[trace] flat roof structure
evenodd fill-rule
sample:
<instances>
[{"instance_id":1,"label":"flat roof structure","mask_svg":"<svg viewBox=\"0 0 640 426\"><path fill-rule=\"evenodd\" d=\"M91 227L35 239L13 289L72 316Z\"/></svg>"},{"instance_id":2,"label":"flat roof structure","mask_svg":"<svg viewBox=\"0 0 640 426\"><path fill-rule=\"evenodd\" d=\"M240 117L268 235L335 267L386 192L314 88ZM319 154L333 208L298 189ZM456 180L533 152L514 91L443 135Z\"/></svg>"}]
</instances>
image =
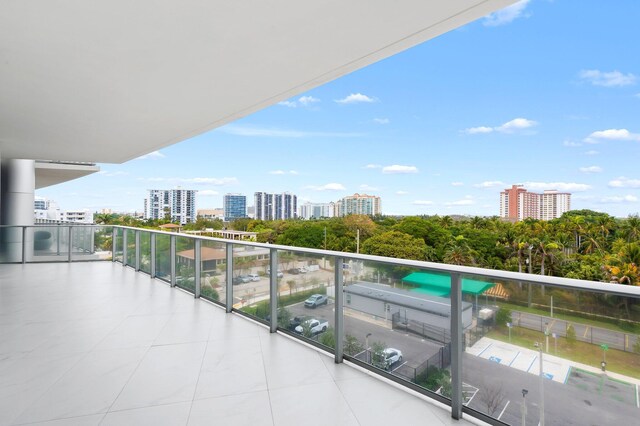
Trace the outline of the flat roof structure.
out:
<instances>
[{"instance_id":1,"label":"flat roof structure","mask_svg":"<svg viewBox=\"0 0 640 426\"><path fill-rule=\"evenodd\" d=\"M412 292L421 293L434 296L446 297L450 294L451 284L451 280L449 274L442 274L427 272L414 272L404 277L401 281L417 286ZM461 281L463 294L480 295L495 285L495 283L485 281L481 281L463 277Z\"/></svg>"}]
</instances>

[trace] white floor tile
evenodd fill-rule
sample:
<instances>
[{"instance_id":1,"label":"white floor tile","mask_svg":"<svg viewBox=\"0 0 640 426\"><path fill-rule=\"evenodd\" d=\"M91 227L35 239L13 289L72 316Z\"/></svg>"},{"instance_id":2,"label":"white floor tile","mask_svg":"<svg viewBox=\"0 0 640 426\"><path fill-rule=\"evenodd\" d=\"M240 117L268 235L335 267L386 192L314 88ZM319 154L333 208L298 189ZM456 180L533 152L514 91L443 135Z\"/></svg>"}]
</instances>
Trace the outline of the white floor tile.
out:
<instances>
[{"instance_id":1,"label":"white floor tile","mask_svg":"<svg viewBox=\"0 0 640 426\"><path fill-rule=\"evenodd\" d=\"M268 392L259 392L198 400L193 402L188 424L190 426L231 425L272 426L273 424Z\"/></svg>"},{"instance_id":2,"label":"white floor tile","mask_svg":"<svg viewBox=\"0 0 640 426\"><path fill-rule=\"evenodd\" d=\"M100 424L100 426L175 426L186 425L191 405L190 401L176 404L161 405L150 407L108 413Z\"/></svg>"}]
</instances>

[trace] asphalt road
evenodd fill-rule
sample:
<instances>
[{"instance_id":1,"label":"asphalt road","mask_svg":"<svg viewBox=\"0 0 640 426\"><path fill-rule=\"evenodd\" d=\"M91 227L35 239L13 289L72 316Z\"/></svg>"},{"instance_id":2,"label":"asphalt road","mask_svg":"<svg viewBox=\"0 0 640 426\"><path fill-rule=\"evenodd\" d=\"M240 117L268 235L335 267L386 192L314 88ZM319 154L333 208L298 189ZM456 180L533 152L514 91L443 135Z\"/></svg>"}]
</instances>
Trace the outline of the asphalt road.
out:
<instances>
[{"instance_id":1,"label":"asphalt road","mask_svg":"<svg viewBox=\"0 0 640 426\"><path fill-rule=\"evenodd\" d=\"M469 407L486 413L487 405L483 396L490 389L501 389L504 399L492 415L497 418L506 406L500 419L507 424L521 425L522 389L529 390L526 398L528 414L526 424L532 426L539 425L540 377L472 355L463 354L463 381L480 389L470 402ZM545 424L563 426L575 425L577 426L627 425L640 415L640 409L630 404L621 402L615 399L605 386L600 393L595 393L578 385L568 385L544 379L545 411Z\"/></svg>"}]
</instances>

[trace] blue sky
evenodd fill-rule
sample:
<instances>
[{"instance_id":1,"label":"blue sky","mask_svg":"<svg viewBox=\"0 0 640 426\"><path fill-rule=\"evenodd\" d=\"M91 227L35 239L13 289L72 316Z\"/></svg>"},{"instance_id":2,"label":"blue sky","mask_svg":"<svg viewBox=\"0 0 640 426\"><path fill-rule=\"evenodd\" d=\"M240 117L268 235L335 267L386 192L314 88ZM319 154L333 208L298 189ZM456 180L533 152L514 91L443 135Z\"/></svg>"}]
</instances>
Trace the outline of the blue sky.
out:
<instances>
[{"instance_id":1,"label":"blue sky","mask_svg":"<svg viewBox=\"0 0 640 426\"><path fill-rule=\"evenodd\" d=\"M512 184L524 184L530 190L556 189L571 192L573 209L587 208L623 217L640 211L640 15L640 1L618 0L614 3L591 0L529 0L451 32L402 53L228 125L125 164L101 164L101 173L38 191L38 195L56 200L62 209L113 209L117 211L141 211L147 189L167 189L179 186L198 190L197 208L222 207L222 196L227 192L247 194L250 206L255 191L278 192L288 191L298 195L299 203L334 201L356 192L380 195L384 214L443 214L498 215L500 191Z\"/></svg>"}]
</instances>

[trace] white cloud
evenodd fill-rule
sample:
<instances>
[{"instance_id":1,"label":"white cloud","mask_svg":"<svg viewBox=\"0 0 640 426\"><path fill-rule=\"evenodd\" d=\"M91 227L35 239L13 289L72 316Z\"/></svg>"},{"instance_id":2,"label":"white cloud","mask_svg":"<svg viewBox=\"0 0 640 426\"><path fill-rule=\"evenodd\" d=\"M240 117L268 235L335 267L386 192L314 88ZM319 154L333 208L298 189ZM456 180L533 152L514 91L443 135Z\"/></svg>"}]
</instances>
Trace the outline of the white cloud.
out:
<instances>
[{"instance_id":1,"label":"white cloud","mask_svg":"<svg viewBox=\"0 0 640 426\"><path fill-rule=\"evenodd\" d=\"M591 189L591 185L569 182L524 182L524 187L528 189L543 190L571 191L580 192L585 191Z\"/></svg>"},{"instance_id":2,"label":"white cloud","mask_svg":"<svg viewBox=\"0 0 640 426\"><path fill-rule=\"evenodd\" d=\"M391 123L389 122L391 121L387 118L374 118L373 121L378 124L382 124L383 125Z\"/></svg>"},{"instance_id":3,"label":"white cloud","mask_svg":"<svg viewBox=\"0 0 640 426\"><path fill-rule=\"evenodd\" d=\"M627 195L623 196L618 196L606 197L602 198L599 202L602 203L633 203L638 202L638 197L633 195Z\"/></svg>"},{"instance_id":4,"label":"white cloud","mask_svg":"<svg viewBox=\"0 0 640 426\"><path fill-rule=\"evenodd\" d=\"M451 182L451 185L454 186L464 186L464 183L462 182Z\"/></svg>"},{"instance_id":5,"label":"white cloud","mask_svg":"<svg viewBox=\"0 0 640 426\"><path fill-rule=\"evenodd\" d=\"M279 102L278 105L279 105L291 108L297 108L299 105L304 107L309 106L320 101L321 100L312 96L303 96L295 100L290 100Z\"/></svg>"},{"instance_id":6,"label":"white cloud","mask_svg":"<svg viewBox=\"0 0 640 426\"><path fill-rule=\"evenodd\" d=\"M382 168L382 166L377 164L368 164L362 168L369 169L375 169Z\"/></svg>"},{"instance_id":7,"label":"white cloud","mask_svg":"<svg viewBox=\"0 0 640 426\"><path fill-rule=\"evenodd\" d=\"M353 93L342 99L335 100L336 103L346 104L365 103L372 103L376 101L376 99L360 93Z\"/></svg>"},{"instance_id":8,"label":"white cloud","mask_svg":"<svg viewBox=\"0 0 640 426\"><path fill-rule=\"evenodd\" d=\"M632 141L636 141L640 142L640 134L632 133L626 129L609 129L605 130L597 131L591 133L588 137L584 139L585 142L593 144L598 143L602 140L609 140Z\"/></svg>"},{"instance_id":9,"label":"white cloud","mask_svg":"<svg viewBox=\"0 0 640 426\"><path fill-rule=\"evenodd\" d=\"M477 188L488 188L505 187L508 185L507 184L501 181L487 181L477 184L472 185Z\"/></svg>"},{"instance_id":10,"label":"white cloud","mask_svg":"<svg viewBox=\"0 0 640 426\"><path fill-rule=\"evenodd\" d=\"M564 146L569 147L577 147L582 146L582 143L573 141L565 140L563 143Z\"/></svg>"},{"instance_id":11,"label":"white cloud","mask_svg":"<svg viewBox=\"0 0 640 426\"><path fill-rule=\"evenodd\" d=\"M270 171L269 174L276 175L287 175L285 174L297 175L298 173L297 171L293 170L288 171L278 170L273 170L275 171Z\"/></svg>"},{"instance_id":12,"label":"white cloud","mask_svg":"<svg viewBox=\"0 0 640 426\"><path fill-rule=\"evenodd\" d=\"M518 132L532 128L538 124L536 121L520 117L509 121L499 126L492 127L484 126L474 127L463 130L463 133L470 134L485 134L495 132L510 134Z\"/></svg>"},{"instance_id":13,"label":"white cloud","mask_svg":"<svg viewBox=\"0 0 640 426\"><path fill-rule=\"evenodd\" d=\"M591 83L593 85L607 87L621 87L635 84L637 77L632 73L624 74L616 70L609 72L603 72L599 70L582 70L579 74L580 78Z\"/></svg>"},{"instance_id":14,"label":"white cloud","mask_svg":"<svg viewBox=\"0 0 640 426\"><path fill-rule=\"evenodd\" d=\"M603 170L601 167L597 166L590 166L586 167L580 167L579 170L580 172L587 173L599 173L603 171Z\"/></svg>"},{"instance_id":15,"label":"white cloud","mask_svg":"<svg viewBox=\"0 0 640 426\"><path fill-rule=\"evenodd\" d=\"M400 191L396 191L396 195L406 195L410 193L408 191L398 190Z\"/></svg>"},{"instance_id":16,"label":"white cloud","mask_svg":"<svg viewBox=\"0 0 640 426\"><path fill-rule=\"evenodd\" d=\"M599 153L598 151L594 150L590 150L583 153L586 155L592 156L594 155L598 155Z\"/></svg>"},{"instance_id":17,"label":"white cloud","mask_svg":"<svg viewBox=\"0 0 640 426\"><path fill-rule=\"evenodd\" d=\"M524 118L516 118L496 128L496 131L507 133L512 133L516 131L527 129L533 127L537 125L538 122Z\"/></svg>"},{"instance_id":18,"label":"white cloud","mask_svg":"<svg viewBox=\"0 0 640 426\"><path fill-rule=\"evenodd\" d=\"M366 191L378 191L379 189L379 188L371 186L366 184L363 184L359 186L360 189Z\"/></svg>"},{"instance_id":19,"label":"white cloud","mask_svg":"<svg viewBox=\"0 0 640 426\"><path fill-rule=\"evenodd\" d=\"M529 17L530 15L524 12L530 0L522 0L505 8L485 16L483 23L483 25L491 27L505 25L521 17Z\"/></svg>"},{"instance_id":20,"label":"white cloud","mask_svg":"<svg viewBox=\"0 0 640 426\"><path fill-rule=\"evenodd\" d=\"M417 200L412 202L413 205L425 206L434 204L433 201L427 200Z\"/></svg>"},{"instance_id":21,"label":"white cloud","mask_svg":"<svg viewBox=\"0 0 640 426\"><path fill-rule=\"evenodd\" d=\"M298 101L299 103L304 106L308 106L312 104L320 102L320 99L316 98L315 98L312 96L303 96L298 99Z\"/></svg>"},{"instance_id":22,"label":"white cloud","mask_svg":"<svg viewBox=\"0 0 640 426\"><path fill-rule=\"evenodd\" d=\"M130 174L128 172L120 171L114 171L112 172L106 171L102 170L104 171L99 171L98 174L107 177L126 176Z\"/></svg>"},{"instance_id":23,"label":"white cloud","mask_svg":"<svg viewBox=\"0 0 640 426\"><path fill-rule=\"evenodd\" d=\"M472 205L476 203L472 200L473 199L468 198L465 198L465 199L449 202L444 203L445 206L455 206Z\"/></svg>"},{"instance_id":24,"label":"white cloud","mask_svg":"<svg viewBox=\"0 0 640 426\"><path fill-rule=\"evenodd\" d=\"M212 190L201 190L203 191L198 191L197 194L199 196L212 196L219 195L219 192Z\"/></svg>"},{"instance_id":25,"label":"white cloud","mask_svg":"<svg viewBox=\"0 0 640 426\"><path fill-rule=\"evenodd\" d=\"M229 125L219 128L219 131L237 136L256 137L298 138L323 137L337 137L341 138L358 137L363 135L359 133L339 132L314 132L282 129L243 127L231 125Z\"/></svg>"},{"instance_id":26,"label":"white cloud","mask_svg":"<svg viewBox=\"0 0 640 426\"><path fill-rule=\"evenodd\" d=\"M136 159L154 159L165 158L165 155L159 151L154 151L152 152L147 154L139 157Z\"/></svg>"},{"instance_id":27,"label":"white cloud","mask_svg":"<svg viewBox=\"0 0 640 426\"><path fill-rule=\"evenodd\" d=\"M640 179L631 179L624 177L620 177L618 178L610 181L608 184L609 187L618 188L640 188Z\"/></svg>"},{"instance_id":28,"label":"white cloud","mask_svg":"<svg viewBox=\"0 0 640 426\"><path fill-rule=\"evenodd\" d=\"M339 183L328 183L328 184L320 186L307 186L308 189L311 189L317 191L342 191L347 189L341 184Z\"/></svg>"},{"instance_id":29,"label":"white cloud","mask_svg":"<svg viewBox=\"0 0 640 426\"><path fill-rule=\"evenodd\" d=\"M390 166L384 166L382 169L382 173L387 174L409 174L418 173L418 171L417 167L413 166L397 165L392 165Z\"/></svg>"}]
</instances>

